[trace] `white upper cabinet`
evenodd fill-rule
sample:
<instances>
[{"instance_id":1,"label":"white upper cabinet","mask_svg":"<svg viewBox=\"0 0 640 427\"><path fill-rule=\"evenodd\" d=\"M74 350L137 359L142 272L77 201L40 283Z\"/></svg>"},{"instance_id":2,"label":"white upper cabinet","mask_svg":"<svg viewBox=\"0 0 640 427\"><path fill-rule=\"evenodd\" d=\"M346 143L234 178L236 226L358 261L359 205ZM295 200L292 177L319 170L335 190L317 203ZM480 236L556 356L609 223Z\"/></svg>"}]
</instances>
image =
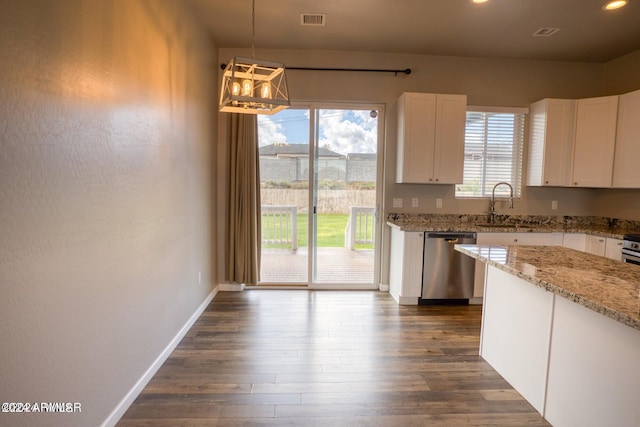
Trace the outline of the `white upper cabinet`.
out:
<instances>
[{"instance_id":1,"label":"white upper cabinet","mask_svg":"<svg viewBox=\"0 0 640 427\"><path fill-rule=\"evenodd\" d=\"M399 97L397 105L398 115L397 162L396 183L425 183L452 184L463 183L464 152L464 138L466 118L466 95L429 94L419 93L404 93Z\"/></svg>"},{"instance_id":2,"label":"white upper cabinet","mask_svg":"<svg viewBox=\"0 0 640 427\"><path fill-rule=\"evenodd\" d=\"M640 90L629 93L619 96L618 118L613 177L613 187L624 188L640 188L640 175L638 172L638 159L640 159Z\"/></svg>"},{"instance_id":3,"label":"white upper cabinet","mask_svg":"<svg viewBox=\"0 0 640 427\"><path fill-rule=\"evenodd\" d=\"M612 177L617 118L618 96L601 97L582 99L577 100L572 176L571 185L577 187L612 187Z\"/></svg>"},{"instance_id":4,"label":"white upper cabinet","mask_svg":"<svg viewBox=\"0 0 640 427\"><path fill-rule=\"evenodd\" d=\"M527 181L527 186L571 186L571 169L573 150L574 129L576 101L565 99L544 99L531 104L530 115L529 162Z\"/></svg>"}]
</instances>

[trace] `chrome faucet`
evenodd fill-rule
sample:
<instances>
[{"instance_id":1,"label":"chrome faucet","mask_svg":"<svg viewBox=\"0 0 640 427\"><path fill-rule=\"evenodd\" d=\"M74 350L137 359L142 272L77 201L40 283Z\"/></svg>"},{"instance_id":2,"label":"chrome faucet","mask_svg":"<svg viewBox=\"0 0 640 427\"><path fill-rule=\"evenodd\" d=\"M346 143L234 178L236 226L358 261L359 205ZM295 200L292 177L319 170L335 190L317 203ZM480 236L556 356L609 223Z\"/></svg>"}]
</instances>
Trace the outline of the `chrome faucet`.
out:
<instances>
[{"instance_id":1,"label":"chrome faucet","mask_svg":"<svg viewBox=\"0 0 640 427\"><path fill-rule=\"evenodd\" d=\"M495 184L492 190L492 194L490 202L490 214L489 223L495 223L495 217L497 213L495 209L495 192L496 188L500 185L506 185L510 188L509 204L509 208L513 210L513 187L509 183L505 182L500 182Z\"/></svg>"}]
</instances>

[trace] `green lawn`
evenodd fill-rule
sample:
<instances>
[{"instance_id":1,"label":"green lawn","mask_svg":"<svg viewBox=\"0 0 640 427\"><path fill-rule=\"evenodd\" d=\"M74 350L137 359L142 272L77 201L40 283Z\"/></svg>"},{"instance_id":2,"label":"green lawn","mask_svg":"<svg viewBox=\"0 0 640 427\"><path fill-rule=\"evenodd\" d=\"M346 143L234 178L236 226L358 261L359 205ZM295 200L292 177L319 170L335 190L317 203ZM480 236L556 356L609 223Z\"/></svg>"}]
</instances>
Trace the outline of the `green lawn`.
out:
<instances>
[{"instance_id":1,"label":"green lawn","mask_svg":"<svg viewBox=\"0 0 640 427\"><path fill-rule=\"evenodd\" d=\"M345 231L349 216L346 214L332 214L328 215L318 215L317 234L317 247L344 247L345 237ZM308 247L308 214L297 214L298 243L298 247ZM273 244L263 244L264 248L284 248L288 247L287 245ZM360 244L355 246L358 249L372 249L374 245L362 245ZM263 223L262 232L263 234L263 239L270 237L267 232ZM265 218L263 215L263 222Z\"/></svg>"}]
</instances>

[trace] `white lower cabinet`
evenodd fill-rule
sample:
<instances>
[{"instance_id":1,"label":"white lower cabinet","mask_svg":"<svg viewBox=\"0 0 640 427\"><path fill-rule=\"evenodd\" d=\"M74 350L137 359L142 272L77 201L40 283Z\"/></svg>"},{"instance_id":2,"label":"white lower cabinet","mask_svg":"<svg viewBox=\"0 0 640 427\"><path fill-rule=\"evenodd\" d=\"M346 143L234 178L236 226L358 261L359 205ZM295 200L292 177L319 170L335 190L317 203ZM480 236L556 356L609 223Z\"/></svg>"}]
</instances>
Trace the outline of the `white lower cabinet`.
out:
<instances>
[{"instance_id":1,"label":"white lower cabinet","mask_svg":"<svg viewBox=\"0 0 640 427\"><path fill-rule=\"evenodd\" d=\"M621 261L622 240L613 238L607 238L599 236L589 235L578 233L565 233L562 246L619 261Z\"/></svg>"},{"instance_id":2,"label":"white lower cabinet","mask_svg":"<svg viewBox=\"0 0 640 427\"><path fill-rule=\"evenodd\" d=\"M586 235L578 233L565 233L563 237L563 242L562 246L568 248L584 252L586 245Z\"/></svg>"},{"instance_id":3,"label":"white lower cabinet","mask_svg":"<svg viewBox=\"0 0 640 427\"><path fill-rule=\"evenodd\" d=\"M536 286L520 278L489 265L489 278L484 307L480 349L482 357L493 367L555 427L637 426L640 415L638 396L640 348L640 331Z\"/></svg>"},{"instance_id":4,"label":"white lower cabinet","mask_svg":"<svg viewBox=\"0 0 640 427\"><path fill-rule=\"evenodd\" d=\"M543 289L489 265L487 275L487 293L484 299L480 355L522 395L541 414L544 408L545 386L551 329L553 294Z\"/></svg>"},{"instance_id":5,"label":"white lower cabinet","mask_svg":"<svg viewBox=\"0 0 640 427\"><path fill-rule=\"evenodd\" d=\"M604 237L590 235L586 235L585 244L585 252L600 256L605 256L605 249L606 241Z\"/></svg>"},{"instance_id":6,"label":"white lower cabinet","mask_svg":"<svg viewBox=\"0 0 640 427\"><path fill-rule=\"evenodd\" d=\"M417 305L421 296L422 288L424 232L414 232L402 231L392 226L391 231L391 237L389 291L392 297L401 305ZM562 233L495 232L491 233L477 233L477 245L502 245L561 246L621 261L621 254L622 240L578 233ZM484 295L486 264L476 260L473 298L470 303L481 303Z\"/></svg>"},{"instance_id":7,"label":"white lower cabinet","mask_svg":"<svg viewBox=\"0 0 640 427\"><path fill-rule=\"evenodd\" d=\"M424 246L424 232L414 232L402 231L392 226L391 233L390 264L389 292L396 302L401 305L417 305L422 291L423 254Z\"/></svg>"},{"instance_id":8,"label":"white lower cabinet","mask_svg":"<svg viewBox=\"0 0 640 427\"><path fill-rule=\"evenodd\" d=\"M611 238L606 238L605 245L605 251L604 256L607 258L619 261L622 261L622 255L621 251L623 244L623 240L619 239Z\"/></svg>"},{"instance_id":9,"label":"white lower cabinet","mask_svg":"<svg viewBox=\"0 0 640 427\"><path fill-rule=\"evenodd\" d=\"M506 232L497 232L493 233L477 233L477 245L522 245L545 246L563 246L563 233L541 233L519 232L510 233ZM474 287L474 298L482 298L484 294L484 289L486 264L480 261L476 260Z\"/></svg>"}]
</instances>

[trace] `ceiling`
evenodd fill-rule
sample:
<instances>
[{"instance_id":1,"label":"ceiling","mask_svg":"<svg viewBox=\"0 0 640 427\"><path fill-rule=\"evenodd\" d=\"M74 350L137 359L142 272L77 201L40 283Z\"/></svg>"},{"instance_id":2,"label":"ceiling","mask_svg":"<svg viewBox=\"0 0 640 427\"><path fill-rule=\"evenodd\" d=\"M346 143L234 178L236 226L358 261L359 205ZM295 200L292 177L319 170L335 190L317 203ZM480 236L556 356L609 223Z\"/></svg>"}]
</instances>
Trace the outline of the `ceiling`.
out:
<instances>
[{"instance_id":1,"label":"ceiling","mask_svg":"<svg viewBox=\"0 0 640 427\"><path fill-rule=\"evenodd\" d=\"M416 54L593 62L606 62L640 49L640 0L630 0L626 7L608 13L601 8L606 0L490 0L484 4L477 5L468 0L255 0L255 49L301 49L361 51ZM250 48L252 44L252 0L187 0L209 30L218 48ZM326 26L301 26L300 13L326 14ZM535 37L531 35L542 27L561 28L551 37Z\"/></svg>"}]
</instances>

